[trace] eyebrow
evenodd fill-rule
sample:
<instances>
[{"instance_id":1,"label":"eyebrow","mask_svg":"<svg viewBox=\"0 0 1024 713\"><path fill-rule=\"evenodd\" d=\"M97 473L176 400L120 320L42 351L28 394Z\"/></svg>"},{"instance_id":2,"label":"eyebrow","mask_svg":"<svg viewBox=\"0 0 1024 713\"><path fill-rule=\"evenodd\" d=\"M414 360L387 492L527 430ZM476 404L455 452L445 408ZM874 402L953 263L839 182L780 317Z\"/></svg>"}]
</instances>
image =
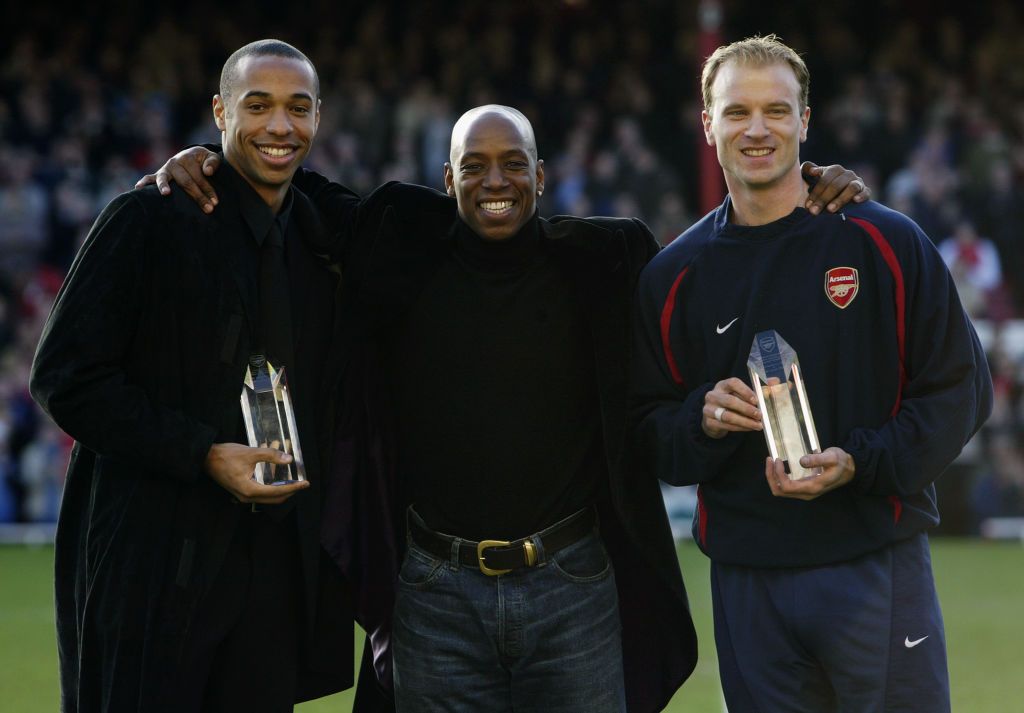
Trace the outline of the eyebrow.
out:
<instances>
[{"instance_id":1,"label":"eyebrow","mask_svg":"<svg viewBox=\"0 0 1024 713\"><path fill-rule=\"evenodd\" d=\"M251 90L242 97L245 99L252 97L264 98L266 99L272 96L270 92L255 90ZM304 99L309 101L313 101L313 97L310 94L303 92L291 94L291 99Z\"/></svg>"},{"instance_id":2,"label":"eyebrow","mask_svg":"<svg viewBox=\"0 0 1024 713\"><path fill-rule=\"evenodd\" d=\"M748 109L749 105L744 103L735 102L725 105L722 109L723 112L727 112L731 110L740 109ZM787 101L773 101L764 105L764 107L769 109L774 108L793 108Z\"/></svg>"},{"instance_id":3,"label":"eyebrow","mask_svg":"<svg viewBox=\"0 0 1024 713\"><path fill-rule=\"evenodd\" d=\"M527 156L530 154L525 149L517 148L513 148L505 151L500 154L501 158L512 156ZM486 158L486 153L479 151L465 151L462 157L463 161L468 158Z\"/></svg>"}]
</instances>

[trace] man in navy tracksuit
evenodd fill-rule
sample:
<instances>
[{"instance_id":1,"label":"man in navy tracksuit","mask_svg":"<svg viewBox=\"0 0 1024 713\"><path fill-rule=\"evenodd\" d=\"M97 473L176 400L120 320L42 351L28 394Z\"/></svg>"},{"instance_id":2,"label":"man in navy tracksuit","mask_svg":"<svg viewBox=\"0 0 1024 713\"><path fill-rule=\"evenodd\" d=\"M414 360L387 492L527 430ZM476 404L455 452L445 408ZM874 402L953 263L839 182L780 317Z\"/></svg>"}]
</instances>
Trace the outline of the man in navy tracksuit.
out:
<instances>
[{"instance_id":1,"label":"man in navy tracksuit","mask_svg":"<svg viewBox=\"0 0 1024 713\"><path fill-rule=\"evenodd\" d=\"M675 485L700 484L693 534L710 559L716 638L723 686L730 712L767 711L949 711L949 690L942 619L933 583L926 529L939 522L933 483L991 412L991 383L985 356L940 256L913 221L876 203L846 206L844 213L813 218L802 207L807 191L799 172L798 145L805 139L809 118L807 69L797 54L771 35L721 47L705 62L703 120L708 143L716 147L730 193L725 202L658 255L645 270L639 283L634 400L638 451L660 478ZM822 451L800 459L803 467L821 467L820 476L790 481L782 463L768 458L756 397L747 382L747 360L755 333L774 328L798 353Z\"/></svg>"}]
</instances>

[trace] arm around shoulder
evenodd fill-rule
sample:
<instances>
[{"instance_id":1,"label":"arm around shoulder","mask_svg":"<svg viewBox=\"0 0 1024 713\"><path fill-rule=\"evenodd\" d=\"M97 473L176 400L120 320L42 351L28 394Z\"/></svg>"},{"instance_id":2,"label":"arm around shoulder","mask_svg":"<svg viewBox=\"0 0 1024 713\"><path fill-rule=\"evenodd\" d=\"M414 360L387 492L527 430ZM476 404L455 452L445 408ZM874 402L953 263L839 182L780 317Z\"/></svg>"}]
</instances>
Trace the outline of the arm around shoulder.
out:
<instances>
[{"instance_id":1,"label":"arm around shoulder","mask_svg":"<svg viewBox=\"0 0 1024 713\"><path fill-rule=\"evenodd\" d=\"M635 237L630 240L630 252L637 255L637 277L639 277L640 270L645 266L657 255L661 248L649 227L642 221L638 218L631 218L630 220L635 227Z\"/></svg>"}]
</instances>

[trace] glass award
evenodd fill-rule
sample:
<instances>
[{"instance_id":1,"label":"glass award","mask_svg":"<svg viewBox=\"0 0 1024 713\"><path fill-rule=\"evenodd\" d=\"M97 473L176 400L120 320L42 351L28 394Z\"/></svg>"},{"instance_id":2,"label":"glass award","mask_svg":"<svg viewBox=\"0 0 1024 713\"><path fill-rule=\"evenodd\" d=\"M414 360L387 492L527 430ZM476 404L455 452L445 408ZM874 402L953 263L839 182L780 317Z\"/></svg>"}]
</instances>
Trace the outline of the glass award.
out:
<instances>
[{"instance_id":1,"label":"glass award","mask_svg":"<svg viewBox=\"0 0 1024 713\"><path fill-rule=\"evenodd\" d=\"M763 430L771 457L782 460L790 480L800 480L822 473L820 466L809 469L800 466L799 459L804 455L821 451L796 352L775 330L756 333L750 352L747 365L762 416Z\"/></svg>"},{"instance_id":2,"label":"glass award","mask_svg":"<svg viewBox=\"0 0 1024 713\"><path fill-rule=\"evenodd\" d=\"M253 477L261 484L278 484L306 480L304 465L296 426L293 406L284 368L277 369L260 354L251 358L245 375L241 398L241 404L249 445L253 447L267 447L276 449L291 455L293 460L290 464L257 463Z\"/></svg>"}]
</instances>

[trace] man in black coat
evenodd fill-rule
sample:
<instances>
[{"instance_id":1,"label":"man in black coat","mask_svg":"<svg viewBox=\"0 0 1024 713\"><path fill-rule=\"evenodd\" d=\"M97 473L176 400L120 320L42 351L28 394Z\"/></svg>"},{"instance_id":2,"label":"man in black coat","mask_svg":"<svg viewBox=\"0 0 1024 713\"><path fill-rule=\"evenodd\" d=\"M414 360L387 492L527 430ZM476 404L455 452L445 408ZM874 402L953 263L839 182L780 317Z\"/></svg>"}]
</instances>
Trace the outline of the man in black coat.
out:
<instances>
[{"instance_id":1,"label":"man in black coat","mask_svg":"<svg viewBox=\"0 0 1024 713\"><path fill-rule=\"evenodd\" d=\"M380 680L390 681L393 593L399 589L394 665L400 710L504 710L525 699L561 709L660 711L696 663L696 643L657 481L634 477L624 457L629 321L636 276L657 247L641 222L624 219L537 218L534 205L545 184L529 121L509 107L486 106L467 113L453 131L452 162L445 167L449 197L417 186L389 183L364 200L339 185L303 171L295 178L324 214L333 238L314 248L343 264L347 305L345 328L351 344L343 403L351 425L339 442L334 483L353 481L354 499L329 498L324 535L331 551L360 586L360 611ZM197 148L171 161L155 178L164 191L171 176L209 210L213 193L203 177L219 163ZM602 596L587 613L548 600L547 615L511 621L506 612L542 601L566 580L572 606L597 584ZM601 662L582 683L561 662L552 676L539 659L548 655ZM503 590L531 591L502 612L460 615ZM580 636L600 628L614 633L580 657ZM614 566L614 578L600 545L589 539L596 507L602 542ZM479 542L495 538L515 544L484 545L478 555ZM361 535L356 543L346 524L355 521ZM452 616L438 614L437 606L452 606ZM396 572L410 537L401 577ZM535 648L554 641L553 652Z\"/></svg>"},{"instance_id":2,"label":"man in black coat","mask_svg":"<svg viewBox=\"0 0 1024 713\"><path fill-rule=\"evenodd\" d=\"M151 188L116 197L97 219L62 288L38 346L31 379L32 396L75 441L56 540L56 606L63 710L69 713L104 711L291 711L295 700L324 695L352 684L351 593L319 543L321 490L332 419L328 407L336 378L335 276L319 267L302 242L323 230L315 205L290 183L295 171L308 152L319 121L319 86L314 66L300 51L274 39L241 47L226 62L213 106L227 164L216 179L222 205L215 216L207 215L183 195L165 201ZM257 461L285 464L291 458L273 449L247 447L239 399L246 367L257 353L287 368L308 480L277 486L259 484L251 478Z\"/></svg>"}]
</instances>

